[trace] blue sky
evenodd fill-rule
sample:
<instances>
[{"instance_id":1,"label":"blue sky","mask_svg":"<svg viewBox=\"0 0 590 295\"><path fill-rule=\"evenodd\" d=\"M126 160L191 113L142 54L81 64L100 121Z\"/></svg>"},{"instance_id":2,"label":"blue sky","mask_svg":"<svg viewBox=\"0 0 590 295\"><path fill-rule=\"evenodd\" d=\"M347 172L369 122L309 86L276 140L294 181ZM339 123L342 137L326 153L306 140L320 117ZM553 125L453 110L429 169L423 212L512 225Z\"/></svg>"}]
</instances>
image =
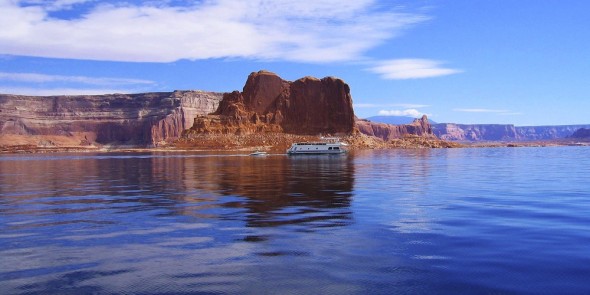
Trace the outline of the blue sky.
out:
<instances>
[{"instance_id":1,"label":"blue sky","mask_svg":"<svg viewBox=\"0 0 590 295\"><path fill-rule=\"evenodd\" d=\"M516 124L521 125L590 124L590 16L590 1L580 0L427 0L405 1L277 0L125 1L75 0L0 0L0 93L36 95L124 93L194 89L220 92L241 90L249 73L263 69L273 71L288 81L307 76L337 76L350 84L356 115L362 118L378 115L420 116L425 113L436 122Z\"/></svg>"}]
</instances>

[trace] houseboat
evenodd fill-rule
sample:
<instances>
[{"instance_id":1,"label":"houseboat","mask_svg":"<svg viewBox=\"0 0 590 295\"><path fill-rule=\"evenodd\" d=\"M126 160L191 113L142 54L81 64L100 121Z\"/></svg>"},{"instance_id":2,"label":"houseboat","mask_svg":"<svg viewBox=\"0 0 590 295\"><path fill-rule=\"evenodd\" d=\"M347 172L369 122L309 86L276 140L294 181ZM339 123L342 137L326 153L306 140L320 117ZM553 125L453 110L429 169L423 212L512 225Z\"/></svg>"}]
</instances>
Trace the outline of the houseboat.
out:
<instances>
[{"instance_id":1,"label":"houseboat","mask_svg":"<svg viewBox=\"0 0 590 295\"><path fill-rule=\"evenodd\" d=\"M322 138L323 142L303 142L293 143L290 148L286 151L288 155L301 154L341 154L346 153L346 149L342 148L348 144L341 142L336 138Z\"/></svg>"}]
</instances>

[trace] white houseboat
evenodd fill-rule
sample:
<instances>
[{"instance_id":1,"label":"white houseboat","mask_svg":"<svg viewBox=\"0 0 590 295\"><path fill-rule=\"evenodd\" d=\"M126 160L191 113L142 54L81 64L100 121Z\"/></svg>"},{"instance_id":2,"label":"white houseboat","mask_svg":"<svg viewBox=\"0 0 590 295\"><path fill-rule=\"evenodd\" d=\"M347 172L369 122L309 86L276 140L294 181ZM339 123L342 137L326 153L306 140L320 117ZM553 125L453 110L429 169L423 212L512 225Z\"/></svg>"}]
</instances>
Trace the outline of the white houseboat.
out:
<instances>
[{"instance_id":1,"label":"white houseboat","mask_svg":"<svg viewBox=\"0 0 590 295\"><path fill-rule=\"evenodd\" d=\"M323 142L303 142L293 143L290 148L286 151L288 155L299 154L342 154L347 151L342 147L348 144L341 142L336 138L322 138Z\"/></svg>"}]
</instances>

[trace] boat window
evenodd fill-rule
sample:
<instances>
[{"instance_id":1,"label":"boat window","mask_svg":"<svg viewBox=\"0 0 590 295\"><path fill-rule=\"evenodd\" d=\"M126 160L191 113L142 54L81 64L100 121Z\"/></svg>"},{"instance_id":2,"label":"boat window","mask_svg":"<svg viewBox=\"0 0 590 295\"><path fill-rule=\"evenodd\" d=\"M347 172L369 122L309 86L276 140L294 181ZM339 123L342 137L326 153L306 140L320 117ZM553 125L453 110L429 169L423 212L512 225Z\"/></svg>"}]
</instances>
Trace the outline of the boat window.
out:
<instances>
[{"instance_id":1,"label":"boat window","mask_svg":"<svg viewBox=\"0 0 590 295\"><path fill-rule=\"evenodd\" d=\"M328 150L332 150L332 147L329 147Z\"/></svg>"},{"instance_id":2,"label":"boat window","mask_svg":"<svg viewBox=\"0 0 590 295\"><path fill-rule=\"evenodd\" d=\"M339 150L339 147L334 147L335 150Z\"/></svg>"}]
</instances>

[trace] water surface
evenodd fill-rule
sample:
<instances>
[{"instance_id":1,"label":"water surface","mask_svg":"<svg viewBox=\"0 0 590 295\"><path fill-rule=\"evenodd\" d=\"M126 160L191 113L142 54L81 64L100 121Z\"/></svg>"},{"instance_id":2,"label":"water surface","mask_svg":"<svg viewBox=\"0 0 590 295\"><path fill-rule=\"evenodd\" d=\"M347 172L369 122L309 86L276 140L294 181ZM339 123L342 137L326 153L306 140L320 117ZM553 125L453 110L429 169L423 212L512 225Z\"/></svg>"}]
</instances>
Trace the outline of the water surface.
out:
<instances>
[{"instance_id":1,"label":"water surface","mask_svg":"<svg viewBox=\"0 0 590 295\"><path fill-rule=\"evenodd\" d=\"M590 294L590 156L589 147L558 147L554 148L504 148L361 151L342 156L283 156L250 157L245 155L178 153L137 153L2 155L0 162L0 287L2 294L53 293L111 293L180 294L184 293L313 294L469 293L534 294Z\"/></svg>"}]
</instances>

